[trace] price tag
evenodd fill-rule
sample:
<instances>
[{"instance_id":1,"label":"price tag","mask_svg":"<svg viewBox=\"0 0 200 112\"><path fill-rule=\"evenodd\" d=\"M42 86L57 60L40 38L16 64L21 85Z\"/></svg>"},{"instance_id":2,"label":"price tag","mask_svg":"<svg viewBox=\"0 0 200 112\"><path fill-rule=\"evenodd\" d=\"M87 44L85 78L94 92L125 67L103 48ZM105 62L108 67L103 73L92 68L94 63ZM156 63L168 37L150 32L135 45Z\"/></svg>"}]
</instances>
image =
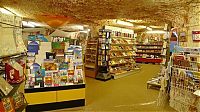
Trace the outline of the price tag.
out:
<instances>
[{"instance_id":1,"label":"price tag","mask_svg":"<svg viewBox=\"0 0 200 112\"><path fill-rule=\"evenodd\" d=\"M200 31L192 31L193 42L194 41L200 41Z\"/></svg>"}]
</instances>

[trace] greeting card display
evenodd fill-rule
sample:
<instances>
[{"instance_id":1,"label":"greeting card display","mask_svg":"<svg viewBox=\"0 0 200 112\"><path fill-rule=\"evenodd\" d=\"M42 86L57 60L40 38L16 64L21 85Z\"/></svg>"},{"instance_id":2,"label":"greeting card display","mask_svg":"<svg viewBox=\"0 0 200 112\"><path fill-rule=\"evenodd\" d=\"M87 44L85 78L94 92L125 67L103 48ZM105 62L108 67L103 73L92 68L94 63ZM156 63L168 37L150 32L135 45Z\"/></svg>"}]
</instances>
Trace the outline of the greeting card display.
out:
<instances>
[{"instance_id":1,"label":"greeting card display","mask_svg":"<svg viewBox=\"0 0 200 112\"><path fill-rule=\"evenodd\" d=\"M53 84L53 76L52 78L53 74L51 71L47 71L46 70L44 79L45 87L51 87Z\"/></svg>"},{"instance_id":2,"label":"greeting card display","mask_svg":"<svg viewBox=\"0 0 200 112\"><path fill-rule=\"evenodd\" d=\"M75 76L77 77L78 83L83 83L83 76L82 72L83 74L82 69L76 69L75 72Z\"/></svg>"},{"instance_id":3,"label":"greeting card display","mask_svg":"<svg viewBox=\"0 0 200 112\"><path fill-rule=\"evenodd\" d=\"M32 42L28 42L28 52L32 52L36 54L38 54L39 46L39 42L37 41L30 41Z\"/></svg>"},{"instance_id":4,"label":"greeting card display","mask_svg":"<svg viewBox=\"0 0 200 112\"><path fill-rule=\"evenodd\" d=\"M58 68L58 64L53 61L55 60L45 60L43 64L43 69L44 67L46 71L51 71L59 69Z\"/></svg>"},{"instance_id":5,"label":"greeting card display","mask_svg":"<svg viewBox=\"0 0 200 112\"><path fill-rule=\"evenodd\" d=\"M66 62L61 62L59 65L59 70L67 70L68 68L68 63Z\"/></svg>"},{"instance_id":6,"label":"greeting card display","mask_svg":"<svg viewBox=\"0 0 200 112\"><path fill-rule=\"evenodd\" d=\"M35 74L28 74L27 78L26 87L27 88L34 88L35 84Z\"/></svg>"},{"instance_id":7,"label":"greeting card display","mask_svg":"<svg viewBox=\"0 0 200 112\"><path fill-rule=\"evenodd\" d=\"M68 82L68 75L66 70L60 70L58 73L60 77L60 86L63 86L67 84Z\"/></svg>"},{"instance_id":8,"label":"greeting card display","mask_svg":"<svg viewBox=\"0 0 200 112\"><path fill-rule=\"evenodd\" d=\"M60 74L57 73L59 72L52 72L53 82L53 86L56 87L54 86L59 86L60 82Z\"/></svg>"},{"instance_id":9,"label":"greeting card display","mask_svg":"<svg viewBox=\"0 0 200 112\"><path fill-rule=\"evenodd\" d=\"M40 65L37 63L33 63L31 66L31 74L35 74L39 72L40 70Z\"/></svg>"}]
</instances>

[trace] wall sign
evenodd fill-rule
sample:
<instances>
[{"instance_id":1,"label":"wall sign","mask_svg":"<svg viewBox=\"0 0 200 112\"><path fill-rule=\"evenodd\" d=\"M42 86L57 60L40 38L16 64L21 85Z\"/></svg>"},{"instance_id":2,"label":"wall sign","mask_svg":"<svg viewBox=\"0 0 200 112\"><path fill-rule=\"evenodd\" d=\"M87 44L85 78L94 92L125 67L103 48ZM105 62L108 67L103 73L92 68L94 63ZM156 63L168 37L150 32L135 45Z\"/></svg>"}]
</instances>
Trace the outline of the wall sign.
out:
<instances>
[{"instance_id":1,"label":"wall sign","mask_svg":"<svg viewBox=\"0 0 200 112\"><path fill-rule=\"evenodd\" d=\"M197 41L200 42L200 31L192 31L192 35L193 41Z\"/></svg>"}]
</instances>

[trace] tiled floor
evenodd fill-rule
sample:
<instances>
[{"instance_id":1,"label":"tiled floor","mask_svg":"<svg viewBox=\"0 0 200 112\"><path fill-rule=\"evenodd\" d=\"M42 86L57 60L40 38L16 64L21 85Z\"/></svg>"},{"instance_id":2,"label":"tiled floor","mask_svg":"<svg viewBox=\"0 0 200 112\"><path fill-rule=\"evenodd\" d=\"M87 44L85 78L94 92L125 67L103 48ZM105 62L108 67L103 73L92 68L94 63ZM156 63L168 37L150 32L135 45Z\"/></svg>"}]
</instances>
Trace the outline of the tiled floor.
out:
<instances>
[{"instance_id":1,"label":"tiled floor","mask_svg":"<svg viewBox=\"0 0 200 112\"><path fill-rule=\"evenodd\" d=\"M123 111L144 112L172 112L174 111L165 101L166 105L161 106L157 106L157 101L159 92L160 91L151 89L147 89L146 85L146 81L154 76L158 73L160 69L160 65L156 65L147 64L143 65L142 64L142 69L139 73L133 74L129 76L115 80L111 80L106 82L104 82L89 78L86 78L86 101L87 103L85 107L81 107L77 108L60 110L52 111L55 112L70 112L68 111L91 112L118 111L125 112Z\"/></svg>"}]
</instances>

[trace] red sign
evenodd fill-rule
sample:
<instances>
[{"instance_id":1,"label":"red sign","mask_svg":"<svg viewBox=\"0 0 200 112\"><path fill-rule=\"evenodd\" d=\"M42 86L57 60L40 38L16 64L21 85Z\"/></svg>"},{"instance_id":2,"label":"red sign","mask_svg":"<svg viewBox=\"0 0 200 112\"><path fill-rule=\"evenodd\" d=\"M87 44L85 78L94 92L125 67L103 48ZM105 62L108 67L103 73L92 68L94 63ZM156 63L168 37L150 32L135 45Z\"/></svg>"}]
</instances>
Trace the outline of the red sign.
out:
<instances>
[{"instance_id":1,"label":"red sign","mask_svg":"<svg viewBox=\"0 0 200 112\"><path fill-rule=\"evenodd\" d=\"M200 41L200 31L192 31L192 35L193 41Z\"/></svg>"}]
</instances>

